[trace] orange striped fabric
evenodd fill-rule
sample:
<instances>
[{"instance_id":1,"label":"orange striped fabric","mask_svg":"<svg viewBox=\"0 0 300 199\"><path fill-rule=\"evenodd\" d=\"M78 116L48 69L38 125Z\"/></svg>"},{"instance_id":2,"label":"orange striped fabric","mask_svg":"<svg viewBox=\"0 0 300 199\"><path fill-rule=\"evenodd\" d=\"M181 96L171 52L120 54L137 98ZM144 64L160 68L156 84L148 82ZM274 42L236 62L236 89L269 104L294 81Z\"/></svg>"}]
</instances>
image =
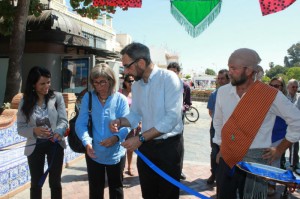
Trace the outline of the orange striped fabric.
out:
<instances>
[{"instance_id":1,"label":"orange striped fabric","mask_svg":"<svg viewBox=\"0 0 300 199\"><path fill-rule=\"evenodd\" d=\"M228 120L224 125L222 129L221 136L222 142L220 148L222 156L224 160L231 168L237 163L242 160L245 155L250 147L263 121L275 98L278 91L275 89L259 81L256 81L242 98L236 107L232 114Z\"/></svg>"}]
</instances>

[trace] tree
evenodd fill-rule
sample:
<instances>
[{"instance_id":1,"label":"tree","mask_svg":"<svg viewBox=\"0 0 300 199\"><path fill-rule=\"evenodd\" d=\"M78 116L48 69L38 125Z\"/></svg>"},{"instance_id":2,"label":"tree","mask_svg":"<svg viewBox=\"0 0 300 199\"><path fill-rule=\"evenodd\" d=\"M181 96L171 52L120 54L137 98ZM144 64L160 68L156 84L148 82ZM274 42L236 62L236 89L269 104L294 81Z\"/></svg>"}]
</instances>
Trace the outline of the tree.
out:
<instances>
[{"instance_id":1,"label":"tree","mask_svg":"<svg viewBox=\"0 0 300 199\"><path fill-rule=\"evenodd\" d=\"M266 83L266 84L270 82L271 79L267 76L263 76L261 81L264 83Z\"/></svg>"},{"instance_id":2,"label":"tree","mask_svg":"<svg viewBox=\"0 0 300 199\"><path fill-rule=\"evenodd\" d=\"M23 54L24 49L25 45L25 39L26 25L28 14L31 15L39 16L42 11L43 7L39 0L21 0L17 1L17 5L18 6L14 5L15 0L0 0L0 35L6 36L11 34L10 40L9 51L9 64L7 74L5 95L4 98L4 102L10 102L15 95L21 91L22 78L21 73ZM70 0L71 5L81 16L88 17L93 19L97 19L101 11L106 11L109 13L113 13L116 11L115 7L111 6L93 7L91 4L93 0ZM129 8L126 7L122 10L126 10Z\"/></svg>"},{"instance_id":3,"label":"tree","mask_svg":"<svg viewBox=\"0 0 300 199\"><path fill-rule=\"evenodd\" d=\"M300 67L291 67L293 68L289 68L286 72L286 76L287 74L288 79L295 79L300 80Z\"/></svg>"},{"instance_id":4,"label":"tree","mask_svg":"<svg viewBox=\"0 0 300 199\"><path fill-rule=\"evenodd\" d=\"M0 18L2 21L0 20L0 35L2 35L7 36L12 34L14 24L16 16L16 15L20 14L17 10L17 5L13 4L16 2L13 0L0 0ZM32 15L39 16L42 11L43 6L40 2L40 0L30 0L29 9L28 11L28 8L26 8L31 16ZM20 2L23 3L25 2Z\"/></svg>"},{"instance_id":5,"label":"tree","mask_svg":"<svg viewBox=\"0 0 300 199\"><path fill-rule=\"evenodd\" d=\"M291 67L291 65L287 56L285 56L284 59L284 66L287 67Z\"/></svg>"},{"instance_id":6,"label":"tree","mask_svg":"<svg viewBox=\"0 0 300 199\"><path fill-rule=\"evenodd\" d=\"M210 75L216 75L215 71L212 69L207 68L205 71L205 74Z\"/></svg>"},{"instance_id":7,"label":"tree","mask_svg":"<svg viewBox=\"0 0 300 199\"><path fill-rule=\"evenodd\" d=\"M186 80L187 79L191 78L191 75L187 74L188 75L185 75Z\"/></svg>"},{"instance_id":8,"label":"tree","mask_svg":"<svg viewBox=\"0 0 300 199\"><path fill-rule=\"evenodd\" d=\"M38 0L24 0L18 1L17 6L14 5L14 1L2 0L0 3L1 12L0 19L2 16L3 20L1 24L1 30L0 34L5 35L10 35L11 33L9 48L9 64L7 73L5 94L4 98L4 102L10 102L15 95L20 92L21 88L22 79L21 74L22 61L25 44L25 38L26 26L28 14L40 15L42 6Z\"/></svg>"},{"instance_id":9,"label":"tree","mask_svg":"<svg viewBox=\"0 0 300 199\"><path fill-rule=\"evenodd\" d=\"M274 62L270 62L269 65L270 68L272 69L274 66Z\"/></svg>"},{"instance_id":10,"label":"tree","mask_svg":"<svg viewBox=\"0 0 300 199\"><path fill-rule=\"evenodd\" d=\"M287 69L288 68L278 65L274 66L276 67L271 68L271 69L266 71L266 76L270 77L268 78L272 78L274 77L278 74L282 73L285 74L285 72Z\"/></svg>"},{"instance_id":11,"label":"tree","mask_svg":"<svg viewBox=\"0 0 300 199\"><path fill-rule=\"evenodd\" d=\"M287 50L288 54L289 64L290 62L290 67L292 67L296 65L300 66L300 42L299 42L295 44L294 44Z\"/></svg>"}]
</instances>

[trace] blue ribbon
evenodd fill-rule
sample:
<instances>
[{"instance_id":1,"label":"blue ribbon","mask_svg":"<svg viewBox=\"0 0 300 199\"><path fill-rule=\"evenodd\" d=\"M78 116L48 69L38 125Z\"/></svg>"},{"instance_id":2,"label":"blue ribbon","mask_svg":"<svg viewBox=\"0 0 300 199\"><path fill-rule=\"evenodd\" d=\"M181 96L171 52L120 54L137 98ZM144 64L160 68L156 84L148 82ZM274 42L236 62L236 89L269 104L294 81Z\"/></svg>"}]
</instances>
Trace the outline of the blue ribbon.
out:
<instances>
[{"instance_id":1,"label":"blue ribbon","mask_svg":"<svg viewBox=\"0 0 300 199\"><path fill-rule=\"evenodd\" d=\"M155 165L146 157L140 152L137 150L135 150L135 152L148 166L163 178L171 183L177 187L199 198L205 199L209 199L209 198L188 187L177 181L173 178L167 174Z\"/></svg>"},{"instance_id":2,"label":"blue ribbon","mask_svg":"<svg viewBox=\"0 0 300 199\"><path fill-rule=\"evenodd\" d=\"M286 171L278 168L276 168L273 170L268 169L268 166L262 167L261 168L251 164L251 163L241 161L238 164L241 168L255 175L266 177L276 180L286 182L298 184L300 184L300 180L299 178L297 179L291 170L287 170ZM270 168L272 168L271 166Z\"/></svg>"},{"instance_id":3,"label":"blue ribbon","mask_svg":"<svg viewBox=\"0 0 300 199\"><path fill-rule=\"evenodd\" d=\"M50 140L52 139L45 139L45 140L38 143L35 143L27 145L16 147L10 148L6 147L0 148L0 152L3 151L13 150L17 149L24 148L37 145L50 141L53 142L57 142L57 141L56 139Z\"/></svg>"}]
</instances>

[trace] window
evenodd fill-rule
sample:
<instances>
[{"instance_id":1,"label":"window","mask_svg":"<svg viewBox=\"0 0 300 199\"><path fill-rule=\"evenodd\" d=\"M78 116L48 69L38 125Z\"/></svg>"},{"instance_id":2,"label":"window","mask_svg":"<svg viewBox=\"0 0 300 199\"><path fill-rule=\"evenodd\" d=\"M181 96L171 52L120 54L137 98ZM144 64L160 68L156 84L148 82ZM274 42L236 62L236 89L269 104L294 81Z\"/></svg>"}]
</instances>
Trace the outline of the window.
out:
<instances>
[{"instance_id":1,"label":"window","mask_svg":"<svg viewBox=\"0 0 300 199\"><path fill-rule=\"evenodd\" d=\"M89 58L80 58L78 59L63 59L62 64L62 81L63 83L62 88L62 92L69 93L75 93L76 96L83 96L86 91L87 91L88 87L88 83L89 63Z\"/></svg>"}]
</instances>

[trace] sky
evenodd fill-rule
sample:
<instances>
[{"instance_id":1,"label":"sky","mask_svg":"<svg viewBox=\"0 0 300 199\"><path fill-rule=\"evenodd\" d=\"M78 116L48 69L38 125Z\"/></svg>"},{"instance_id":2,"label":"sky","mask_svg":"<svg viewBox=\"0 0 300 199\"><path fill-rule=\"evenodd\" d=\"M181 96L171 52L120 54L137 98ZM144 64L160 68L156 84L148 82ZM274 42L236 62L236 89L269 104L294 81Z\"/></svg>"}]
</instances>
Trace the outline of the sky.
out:
<instances>
[{"instance_id":1,"label":"sky","mask_svg":"<svg viewBox=\"0 0 300 199\"><path fill-rule=\"evenodd\" d=\"M175 20L170 11L170 1L166 0L143 0L142 8L129 8L126 12L118 8L116 13L112 15L113 19L113 27L117 33L125 33L130 34L134 42L140 42L151 48L164 48L179 55L179 61L182 65L183 73L188 74L194 72L203 73L207 67L216 71L227 67L228 58L233 51L239 48L250 48L256 50L260 56L262 60L260 64L265 70L269 68L269 63L273 61L275 65L283 65L284 56L287 56L287 50L294 44L300 42L300 0L296 2L284 10L267 16L262 16L260 7L259 0L223 0L220 14L217 17L204 32L195 38L191 37L179 23Z\"/></svg>"}]
</instances>

